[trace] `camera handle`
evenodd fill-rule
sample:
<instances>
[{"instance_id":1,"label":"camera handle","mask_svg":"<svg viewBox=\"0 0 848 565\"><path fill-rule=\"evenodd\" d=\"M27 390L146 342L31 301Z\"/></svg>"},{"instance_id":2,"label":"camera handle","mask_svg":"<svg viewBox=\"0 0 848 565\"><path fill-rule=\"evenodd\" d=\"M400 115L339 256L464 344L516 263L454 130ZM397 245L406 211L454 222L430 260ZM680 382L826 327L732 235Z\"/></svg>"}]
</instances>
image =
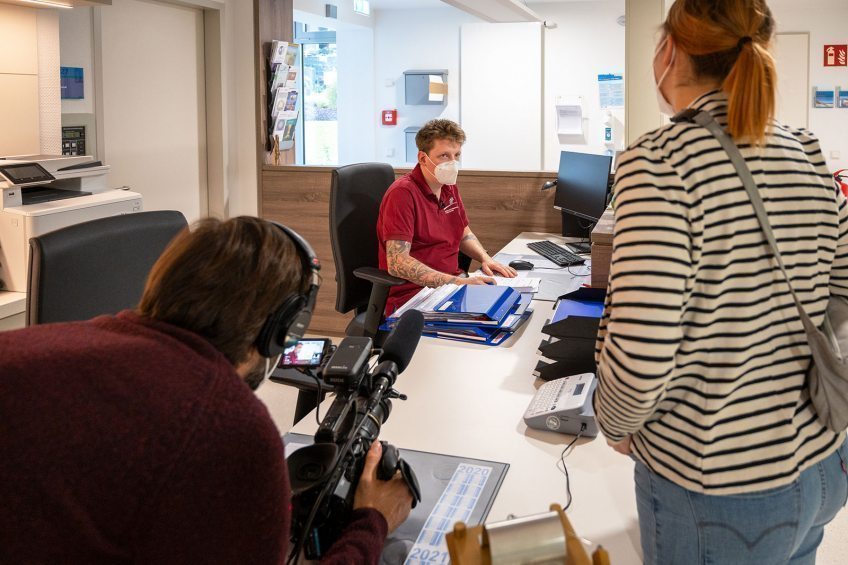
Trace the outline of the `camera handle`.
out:
<instances>
[{"instance_id":1,"label":"camera handle","mask_svg":"<svg viewBox=\"0 0 848 565\"><path fill-rule=\"evenodd\" d=\"M399 451L395 446L385 441L380 441L382 448L382 454L380 463L377 470L377 478L384 481L392 479L399 470L412 496L412 507L415 508L417 503L421 501L421 489L414 471L407 461L399 457Z\"/></svg>"}]
</instances>

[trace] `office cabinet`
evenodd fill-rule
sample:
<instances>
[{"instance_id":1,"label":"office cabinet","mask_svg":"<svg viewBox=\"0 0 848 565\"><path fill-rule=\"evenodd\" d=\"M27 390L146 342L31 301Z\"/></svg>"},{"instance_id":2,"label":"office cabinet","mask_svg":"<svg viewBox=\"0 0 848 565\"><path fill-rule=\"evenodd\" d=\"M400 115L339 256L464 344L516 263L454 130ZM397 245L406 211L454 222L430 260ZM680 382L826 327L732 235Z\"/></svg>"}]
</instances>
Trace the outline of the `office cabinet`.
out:
<instances>
[{"instance_id":1,"label":"office cabinet","mask_svg":"<svg viewBox=\"0 0 848 565\"><path fill-rule=\"evenodd\" d=\"M445 105L447 100L447 70L410 70L404 72L405 104L410 105Z\"/></svg>"},{"instance_id":2,"label":"office cabinet","mask_svg":"<svg viewBox=\"0 0 848 565\"><path fill-rule=\"evenodd\" d=\"M415 140L417 133L421 128L417 126L404 128L405 144L405 163L416 163L418 150Z\"/></svg>"}]
</instances>

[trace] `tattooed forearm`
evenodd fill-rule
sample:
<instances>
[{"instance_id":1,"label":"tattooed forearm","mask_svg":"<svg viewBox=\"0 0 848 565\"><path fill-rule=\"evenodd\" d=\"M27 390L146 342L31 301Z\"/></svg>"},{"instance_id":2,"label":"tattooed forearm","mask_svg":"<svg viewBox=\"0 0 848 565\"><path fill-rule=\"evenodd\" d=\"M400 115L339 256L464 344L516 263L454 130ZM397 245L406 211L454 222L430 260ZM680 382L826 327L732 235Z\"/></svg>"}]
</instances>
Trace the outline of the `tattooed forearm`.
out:
<instances>
[{"instance_id":1,"label":"tattooed forearm","mask_svg":"<svg viewBox=\"0 0 848 565\"><path fill-rule=\"evenodd\" d=\"M490 257L489 256L476 236L471 231L467 226L465 229L464 235L460 242L460 250L468 256L475 260L482 262Z\"/></svg>"},{"instance_id":2,"label":"tattooed forearm","mask_svg":"<svg viewBox=\"0 0 848 565\"><path fill-rule=\"evenodd\" d=\"M411 243L398 240L388 240L386 244L386 255L389 274L412 282L421 286L434 287L456 282L457 277L440 272L429 267L409 255Z\"/></svg>"}]
</instances>

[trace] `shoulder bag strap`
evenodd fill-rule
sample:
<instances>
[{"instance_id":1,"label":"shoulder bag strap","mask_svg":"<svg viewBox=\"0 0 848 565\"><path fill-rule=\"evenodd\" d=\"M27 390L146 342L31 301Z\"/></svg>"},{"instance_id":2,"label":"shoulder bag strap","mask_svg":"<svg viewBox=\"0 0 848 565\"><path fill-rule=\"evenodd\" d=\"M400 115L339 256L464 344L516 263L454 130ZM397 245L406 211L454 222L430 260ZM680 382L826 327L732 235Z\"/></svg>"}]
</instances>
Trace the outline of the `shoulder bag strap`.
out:
<instances>
[{"instance_id":1,"label":"shoulder bag strap","mask_svg":"<svg viewBox=\"0 0 848 565\"><path fill-rule=\"evenodd\" d=\"M693 122L707 129L717 140L726 152L742 181L765 236L771 248L776 261L784 275L807 333L816 329L803 307L792 285L791 280L783 262L762 200L759 194L756 184L742 155L733 140L715 120L711 114L703 110L686 109L678 114L671 120L677 122L684 121ZM823 331L835 344L835 338L826 316Z\"/></svg>"}]
</instances>

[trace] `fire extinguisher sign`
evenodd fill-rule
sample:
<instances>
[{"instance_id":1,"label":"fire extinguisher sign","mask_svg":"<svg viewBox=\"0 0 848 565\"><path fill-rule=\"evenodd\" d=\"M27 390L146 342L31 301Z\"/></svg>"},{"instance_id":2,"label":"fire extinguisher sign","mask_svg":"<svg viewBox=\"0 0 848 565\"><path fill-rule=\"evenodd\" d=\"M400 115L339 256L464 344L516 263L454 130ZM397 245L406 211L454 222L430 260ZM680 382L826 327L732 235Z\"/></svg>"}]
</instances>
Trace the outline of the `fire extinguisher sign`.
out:
<instances>
[{"instance_id":1,"label":"fire extinguisher sign","mask_svg":"<svg viewBox=\"0 0 848 565\"><path fill-rule=\"evenodd\" d=\"M829 67L848 66L848 45L842 44L844 45L824 45L824 66Z\"/></svg>"}]
</instances>

